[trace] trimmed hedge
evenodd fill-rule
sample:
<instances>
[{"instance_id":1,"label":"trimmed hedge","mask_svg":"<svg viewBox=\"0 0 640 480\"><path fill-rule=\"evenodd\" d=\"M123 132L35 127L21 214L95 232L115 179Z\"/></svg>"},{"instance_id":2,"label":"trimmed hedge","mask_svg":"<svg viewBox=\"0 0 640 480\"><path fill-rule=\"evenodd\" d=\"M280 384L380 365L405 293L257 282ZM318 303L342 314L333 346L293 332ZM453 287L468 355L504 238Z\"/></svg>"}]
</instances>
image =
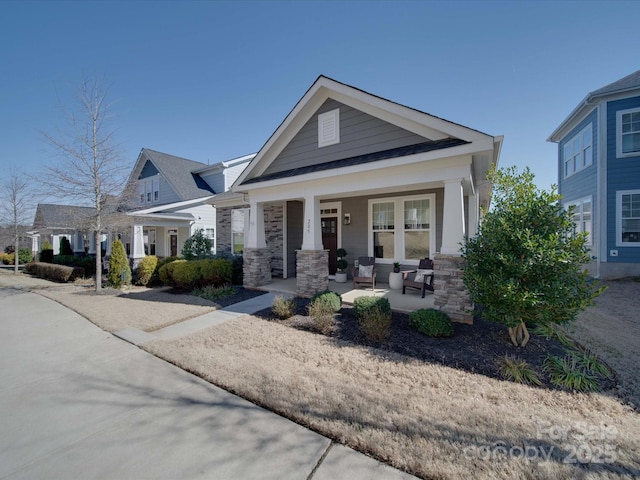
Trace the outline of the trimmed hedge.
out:
<instances>
[{"instance_id":1,"label":"trimmed hedge","mask_svg":"<svg viewBox=\"0 0 640 480\"><path fill-rule=\"evenodd\" d=\"M178 260L165 265L159 269L159 277L161 282L166 285L170 285L185 290L191 290L209 285L220 286L231 283L233 274L233 269L231 261L223 259L205 259L192 261Z\"/></svg>"},{"instance_id":2,"label":"trimmed hedge","mask_svg":"<svg viewBox=\"0 0 640 480\"><path fill-rule=\"evenodd\" d=\"M359 319L363 318L371 312L376 310L384 314L391 314L391 307L388 299L384 297L366 296L355 298L353 304L355 316Z\"/></svg>"},{"instance_id":3,"label":"trimmed hedge","mask_svg":"<svg viewBox=\"0 0 640 480\"><path fill-rule=\"evenodd\" d=\"M354 312L358 320L361 331L368 340L375 342L380 342L389 338L392 319L390 304L387 298L371 296L359 297L354 300Z\"/></svg>"},{"instance_id":4,"label":"trimmed hedge","mask_svg":"<svg viewBox=\"0 0 640 480\"><path fill-rule=\"evenodd\" d=\"M325 303L332 308L334 312L340 311L342 302L341 296L335 292L328 290L324 290L313 295L311 299L311 303L318 301Z\"/></svg>"},{"instance_id":5,"label":"trimmed hedge","mask_svg":"<svg viewBox=\"0 0 640 480\"><path fill-rule=\"evenodd\" d=\"M63 255L54 255L51 263L75 267L81 267L84 271L83 276L87 277L91 277L95 275L96 266L95 264L96 260L94 256L85 256ZM41 258L40 262L46 262Z\"/></svg>"},{"instance_id":6,"label":"trimmed hedge","mask_svg":"<svg viewBox=\"0 0 640 480\"><path fill-rule=\"evenodd\" d=\"M445 313L439 310L431 309L420 309L410 313L410 325L415 328L420 332L426 335L436 337L447 337L452 336L455 332L455 328L449 316Z\"/></svg>"},{"instance_id":7,"label":"trimmed hedge","mask_svg":"<svg viewBox=\"0 0 640 480\"><path fill-rule=\"evenodd\" d=\"M151 256L146 256L141 259L136 270L135 275L136 279L135 284L141 286L147 286L157 268L158 264L158 258L153 255L149 255Z\"/></svg>"},{"instance_id":8,"label":"trimmed hedge","mask_svg":"<svg viewBox=\"0 0 640 480\"><path fill-rule=\"evenodd\" d=\"M25 265L25 271L40 278L46 279L58 282L67 282L72 281L84 275L84 269L79 267L75 267L39 262L32 262Z\"/></svg>"}]
</instances>

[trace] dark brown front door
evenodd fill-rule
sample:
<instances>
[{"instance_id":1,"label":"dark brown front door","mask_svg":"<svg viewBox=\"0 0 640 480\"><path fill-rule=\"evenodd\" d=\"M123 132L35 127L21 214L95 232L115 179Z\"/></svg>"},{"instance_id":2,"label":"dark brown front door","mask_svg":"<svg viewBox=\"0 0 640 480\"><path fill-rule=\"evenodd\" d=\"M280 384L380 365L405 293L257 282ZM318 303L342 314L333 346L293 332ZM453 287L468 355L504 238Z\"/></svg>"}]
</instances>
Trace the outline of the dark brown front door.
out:
<instances>
[{"instance_id":1,"label":"dark brown front door","mask_svg":"<svg viewBox=\"0 0 640 480\"><path fill-rule=\"evenodd\" d=\"M177 256L178 236L175 234L171 234L169 235L170 241L170 252L171 256Z\"/></svg>"},{"instance_id":2,"label":"dark brown front door","mask_svg":"<svg viewBox=\"0 0 640 480\"><path fill-rule=\"evenodd\" d=\"M338 218L336 217L321 218L322 232L322 238L324 249L329 250L329 274L334 275L337 269L336 264L337 238Z\"/></svg>"}]
</instances>

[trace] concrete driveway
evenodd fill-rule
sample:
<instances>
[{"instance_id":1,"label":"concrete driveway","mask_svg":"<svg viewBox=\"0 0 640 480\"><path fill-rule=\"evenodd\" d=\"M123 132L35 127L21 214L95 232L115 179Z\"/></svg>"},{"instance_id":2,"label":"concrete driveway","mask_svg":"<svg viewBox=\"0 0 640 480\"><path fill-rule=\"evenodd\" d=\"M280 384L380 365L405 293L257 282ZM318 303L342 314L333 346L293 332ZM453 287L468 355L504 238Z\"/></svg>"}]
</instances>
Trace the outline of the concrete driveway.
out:
<instances>
[{"instance_id":1,"label":"concrete driveway","mask_svg":"<svg viewBox=\"0 0 640 480\"><path fill-rule=\"evenodd\" d=\"M226 392L107 333L61 305L33 293L9 288L0 288L0 454L0 479L42 478L55 479L183 479L200 478L223 479L376 479L405 479L414 478L378 462Z\"/></svg>"}]
</instances>

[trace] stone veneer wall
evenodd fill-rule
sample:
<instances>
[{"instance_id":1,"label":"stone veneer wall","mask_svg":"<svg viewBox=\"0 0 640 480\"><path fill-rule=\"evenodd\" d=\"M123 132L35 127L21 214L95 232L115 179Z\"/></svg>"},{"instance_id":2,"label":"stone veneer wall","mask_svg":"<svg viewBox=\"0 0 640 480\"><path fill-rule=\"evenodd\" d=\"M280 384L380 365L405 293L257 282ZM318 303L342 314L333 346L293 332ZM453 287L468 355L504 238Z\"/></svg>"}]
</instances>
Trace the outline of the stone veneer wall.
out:
<instances>
[{"instance_id":1,"label":"stone veneer wall","mask_svg":"<svg viewBox=\"0 0 640 480\"><path fill-rule=\"evenodd\" d=\"M273 277L283 278L283 260L285 255L284 248L284 208L283 204L275 204L273 205L265 205L264 212L265 238L267 247L271 253L271 273Z\"/></svg>"},{"instance_id":2,"label":"stone veneer wall","mask_svg":"<svg viewBox=\"0 0 640 480\"><path fill-rule=\"evenodd\" d=\"M461 257L437 253L434 257L434 305L450 316L453 321L464 323L473 323L473 316L471 313L473 306L463 281L462 276L465 260Z\"/></svg>"},{"instance_id":3,"label":"stone veneer wall","mask_svg":"<svg viewBox=\"0 0 640 480\"><path fill-rule=\"evenodd\" d=\"M269 249L265 248L256 249L252 248L245 248L243 255L243 283L245 287L253 288L265 285L271 282L271 272L270 261L271 253Z\"/></svg>"},{"instance_id":4,"label":"stone veneer wall","mask_svg":"<svg viewBox=\"0 0 640 480\"><path fill-rule=\"evenodd\" d=\"M216 208L216 252L222 254L232 254L231 237L231 212L234 208Z\"/></svg>"},{"instance_id":5,"label":"stone veneer wall","mask_svg":"<svg viewBox=\"0 0 640 480\"><path fill-rule=\"evenodd\" d=\"M328 289L328 277L329 273L328 266L328 260L329 250L296 250L296 266L297 270L296 283L296 294L301 297L309 297L318 292Z\"/></svg>"}]
</instances>

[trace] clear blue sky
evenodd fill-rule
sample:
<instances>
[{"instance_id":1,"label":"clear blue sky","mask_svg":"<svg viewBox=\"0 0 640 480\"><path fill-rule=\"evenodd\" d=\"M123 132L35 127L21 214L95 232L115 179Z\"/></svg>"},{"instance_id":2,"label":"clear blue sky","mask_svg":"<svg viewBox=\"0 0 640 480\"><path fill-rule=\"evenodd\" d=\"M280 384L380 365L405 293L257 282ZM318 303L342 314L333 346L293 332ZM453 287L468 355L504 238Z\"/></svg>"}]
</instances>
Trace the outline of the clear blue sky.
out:
<instances>
[{"instance_id":1,"label":"clear blue sky","mask_svg":"<svg viewBox=\"0 0 640 480\"><path fill-rule=\"evenodd\" d=\"M118 135L125 156L133 165L142 147L211 163L258 151L319 74L323 74L369 92L492 135L505 135L500 166L530 166L543 189L556 182L556 146L545 140L586 94L640 68L640 1L587 1L547 2L433 1L301 1L297 2L247 1L224 2L78 1L16 2L0 0L0 113L0 163L33 172L50 160L39 131L53 132L65 123L58 104L70 104L70 96L85 74L99 74L112 81L111 98L116 100Z\"/></svg>"}]
</instances>

